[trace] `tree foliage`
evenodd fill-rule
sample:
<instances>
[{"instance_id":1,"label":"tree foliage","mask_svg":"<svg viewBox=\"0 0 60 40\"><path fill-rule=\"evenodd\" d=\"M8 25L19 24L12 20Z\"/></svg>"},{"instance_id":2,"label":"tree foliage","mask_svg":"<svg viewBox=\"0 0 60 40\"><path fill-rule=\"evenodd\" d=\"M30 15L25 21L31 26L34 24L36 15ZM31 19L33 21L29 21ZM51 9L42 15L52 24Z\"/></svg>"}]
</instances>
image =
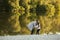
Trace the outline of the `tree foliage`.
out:
<instances>
[{"instance_id":1,"label":"tree foliage","mask_svg":"<svg viewBox=\"0 0 60 40\"><path fill-rule=\"evenodd\" d=\"M41 26L42 27L40 33L47 33L52 32L53 33L60 32L60 20L59 22L60 18L60 1L58 0L0 0L0 33L1 35L6 34L30 34L30 32L28 28L27 29L27 24L36 19L39 19Z\"/></svg>"}]
</instances>

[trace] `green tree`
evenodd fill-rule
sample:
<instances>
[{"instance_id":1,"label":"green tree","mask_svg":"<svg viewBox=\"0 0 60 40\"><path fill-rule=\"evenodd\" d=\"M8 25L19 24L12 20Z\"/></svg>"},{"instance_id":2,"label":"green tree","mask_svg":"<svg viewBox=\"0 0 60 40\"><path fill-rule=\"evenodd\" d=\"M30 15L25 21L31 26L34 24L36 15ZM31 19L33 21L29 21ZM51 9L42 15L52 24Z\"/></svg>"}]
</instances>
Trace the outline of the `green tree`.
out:
<instances>
[{"instance_id":1,"label":"green tree","mask_svg":"<svg viewBox=\"0 0 60 40\"><path fill-rule=\"evenodd\" d=\"M19 0L0 0L0 5L1 3L0 8L0 30L4 30L3 31L5 30L9 32L9 33L12 32L12 33L15 32L20 32L20 28L21 30L19 22L19 17L20 15L18 11L19 11Z\"/></svg>"}]
</instances>

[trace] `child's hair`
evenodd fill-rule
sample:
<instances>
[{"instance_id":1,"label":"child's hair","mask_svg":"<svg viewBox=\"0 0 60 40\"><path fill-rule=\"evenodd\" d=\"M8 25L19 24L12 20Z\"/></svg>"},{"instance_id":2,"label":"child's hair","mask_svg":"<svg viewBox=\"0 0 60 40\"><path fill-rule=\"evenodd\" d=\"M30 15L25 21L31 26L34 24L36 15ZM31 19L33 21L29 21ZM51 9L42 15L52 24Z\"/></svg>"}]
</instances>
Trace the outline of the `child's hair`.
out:
<instances>
[{"instance_id":1,"label":"child's hair","mask_svg":"<svg viewBox=\"0 0 60 40\"><path fill-rule=\"evenodd\" d=\"M37 19L36 21L36 25L39 25L39 23Z\"/></svg>"}]
</instances>

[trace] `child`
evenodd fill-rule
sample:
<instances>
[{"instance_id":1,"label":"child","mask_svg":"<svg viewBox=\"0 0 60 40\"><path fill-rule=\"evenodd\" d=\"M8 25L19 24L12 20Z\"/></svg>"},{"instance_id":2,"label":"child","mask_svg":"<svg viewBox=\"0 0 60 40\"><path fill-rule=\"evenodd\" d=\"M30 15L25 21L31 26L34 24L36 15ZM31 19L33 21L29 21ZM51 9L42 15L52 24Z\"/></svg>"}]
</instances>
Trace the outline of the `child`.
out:
<instances>
[{"instance_id":1,"label":"child","mask_svg":"<svg viewBox=\"0 0 60 40\"><path fill-rule=\"evenodd\" d=\"M36 34L39 34L40 28L39 22L37 25L37 30Z\"/></svg>"}]
</instances>

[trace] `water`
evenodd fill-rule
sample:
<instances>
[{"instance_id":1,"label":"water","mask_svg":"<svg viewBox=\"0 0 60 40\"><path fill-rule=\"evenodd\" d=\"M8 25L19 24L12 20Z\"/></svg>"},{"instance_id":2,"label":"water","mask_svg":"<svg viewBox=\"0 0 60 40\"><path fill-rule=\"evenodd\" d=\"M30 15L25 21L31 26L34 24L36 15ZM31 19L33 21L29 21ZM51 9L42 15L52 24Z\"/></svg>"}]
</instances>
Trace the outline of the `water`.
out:
<instances>
[{"instance_id":1,"label":"water","mask_svg":"<svg viewBox=\"0 0 60 40\"><path fill-rule=\"evenodd\" d=\"M0 36L0 40L60 40L60 35L54 34L56 35L21 35L9 36Z\"/></svg>"}]
</instances>

